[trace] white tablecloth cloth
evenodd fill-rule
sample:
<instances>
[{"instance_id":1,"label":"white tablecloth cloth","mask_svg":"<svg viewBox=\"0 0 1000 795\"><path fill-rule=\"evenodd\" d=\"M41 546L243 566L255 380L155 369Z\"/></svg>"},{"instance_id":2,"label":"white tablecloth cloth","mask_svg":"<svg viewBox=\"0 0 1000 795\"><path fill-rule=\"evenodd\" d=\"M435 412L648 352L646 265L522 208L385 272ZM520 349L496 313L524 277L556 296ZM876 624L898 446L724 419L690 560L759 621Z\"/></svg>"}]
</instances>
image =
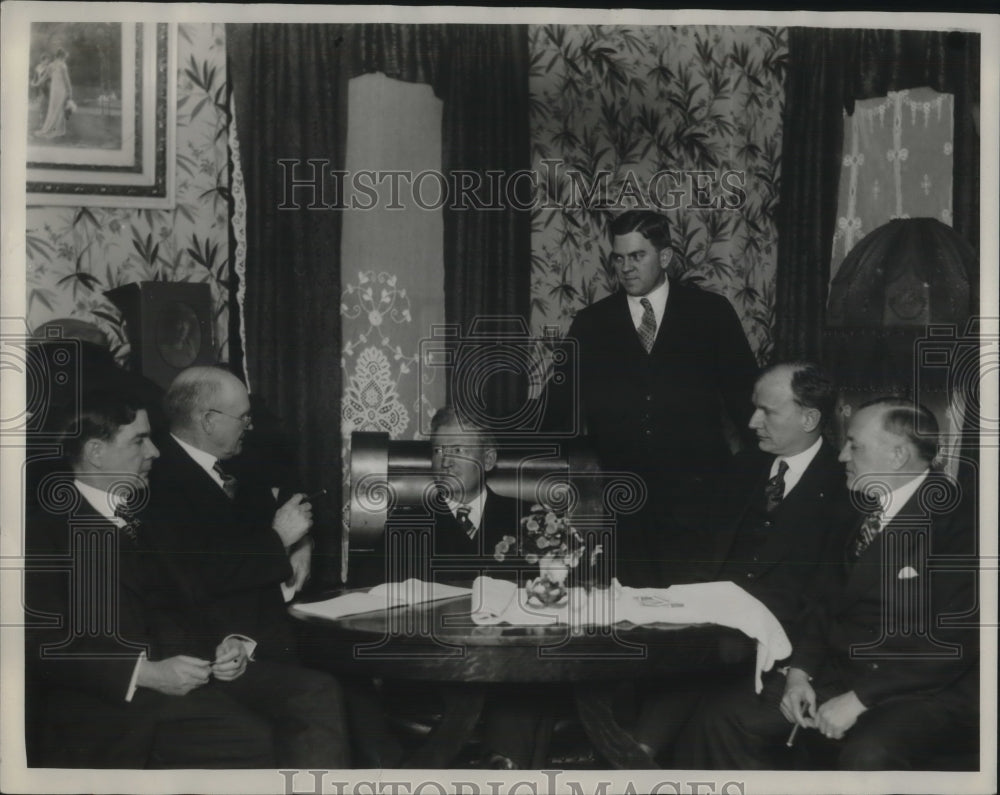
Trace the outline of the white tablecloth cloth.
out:
<instances>
[{"instance_id":1,"label":"white tablecloth cloth","mask_svg":"<svg viewBox=\"0 0 1000 795\"><path fill-rule=\"evenodd\" d=\"M537 607L529 605L526 591L512 582L479 576L474 582L472 591L473 621L478 624L547 625L559 623L582 627L590 625L607 626L619 623L641 625L657 623L696 624L710 623L737 629L757 641L755 686L758 693L762 690L761 674L771 669L776 661L788 657L793 649L780 623L765 605L735 584L728 581L678 585L663 589L653 588L638 589L620 585L615 579L609 589L572 589L567 600L559 606Z\"/></svg>"}]
</instances>

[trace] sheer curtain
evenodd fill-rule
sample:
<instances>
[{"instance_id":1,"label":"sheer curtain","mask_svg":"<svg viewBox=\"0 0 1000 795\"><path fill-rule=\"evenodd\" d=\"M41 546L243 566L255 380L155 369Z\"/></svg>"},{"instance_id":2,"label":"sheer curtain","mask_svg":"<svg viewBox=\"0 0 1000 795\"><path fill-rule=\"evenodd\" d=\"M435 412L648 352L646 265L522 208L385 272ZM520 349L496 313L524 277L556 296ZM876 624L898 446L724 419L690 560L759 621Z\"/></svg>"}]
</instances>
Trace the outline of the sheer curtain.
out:
<instances>
[{"instance_id":1,"label":"sheer curtain","mask_svg":"<svg viewBox=\"0 0 1000 795\"><path fill-rule=\"evenodd\" d=\"M294 188L294 210L284 201L289 179L313 181L315 169L342 170L345 159L349 78L376 70L399 80L428 83L442 102L442 163L445 171L461 167L485 177L487 170L529 168L527 27L487 25L357 25L227 24L227 44L247 201L245 316L245 355L247 374L256 394L295 431L295 456L301 477L310 484L326 486L339 497L340 462L341 328L341 212L320 205L342 206L336 180L328 181L315 204L318 188L309 184ZM443 222L446 321L465 329L478 314L529 315L530 214L505 209L446 213ZM497 384L490 397L491 412L501 417L524 396L517 378L513 385ZM336 556L340 541L327 532L328 552ZM300 164L291 173L287 161Z\"/></svg>"},{"instance_id":2,"label":"sheer curtain","mask_svg":"<svg viewBox=\"0 0 1000 795\"><path fill-rule=\"evenodd\" d=\"M979 143L973 120L973 107L978 107L980 36L956 32L879 30L789 29L788 73L783 121L781 206L778 219L779 239L776 285L776 312L775 353L777 357L822 359L826 304L843 147L843 112L853 113L855 100L887 95L891 91L925 86L954 95L953 228L978 250L979 226Z\"/></svg>"}]
</instances>

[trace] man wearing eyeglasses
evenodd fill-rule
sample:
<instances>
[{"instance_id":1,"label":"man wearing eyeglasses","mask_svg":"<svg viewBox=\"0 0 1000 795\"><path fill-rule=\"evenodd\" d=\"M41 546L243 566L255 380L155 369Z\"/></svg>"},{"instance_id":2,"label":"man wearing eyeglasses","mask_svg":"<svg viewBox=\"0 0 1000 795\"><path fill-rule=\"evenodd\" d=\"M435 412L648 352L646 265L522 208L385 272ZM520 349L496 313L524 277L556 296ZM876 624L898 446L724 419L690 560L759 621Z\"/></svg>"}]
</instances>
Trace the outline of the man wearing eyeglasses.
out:
<instances>
[{"instance_id":1,"label":"man wearing eyeglasses","mask_svg":"<svg viewBox=\"0 0 1000 795\"><path fill-rule=\"evenodd\" d=\"M161 456L151 476L153 509L169 532L162 545L177 552L211 596L214 606L229 618L227 625L257 641L257 655L267 660L295 661L294 638L284 605L308 578L311 542L307 534L312 524L311 505L298 493L279 507L268 482L251 472L241 472L238 480L227 468L227 462L243 450L245 435L253 426L247 389L232 373L217 367L191 367L178 374L163 400L170 432L159 441Z\"/></svg>"}]
</instances>

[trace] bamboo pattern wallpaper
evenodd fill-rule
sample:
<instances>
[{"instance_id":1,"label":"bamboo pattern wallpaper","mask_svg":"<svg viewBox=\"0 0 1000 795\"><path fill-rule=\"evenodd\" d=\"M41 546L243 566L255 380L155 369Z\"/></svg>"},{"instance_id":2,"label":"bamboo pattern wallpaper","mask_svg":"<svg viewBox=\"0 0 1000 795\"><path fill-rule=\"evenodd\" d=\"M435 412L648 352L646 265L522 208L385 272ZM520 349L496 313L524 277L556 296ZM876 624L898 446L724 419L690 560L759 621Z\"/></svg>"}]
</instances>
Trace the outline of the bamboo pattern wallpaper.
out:
<instances>
[{"instance_id":1,"label":"bamboo pattern wallpaper","mask_svg":"<svg viewBox=\"0 0 1000 795\"><path fill-rule=\"evenodd\" d=\"M675 252L672 275L727 296L739 314L753 349L763 363L771 351L777 238L775 218L780 182L781 123L787 50L786 29L712 26L546 26L531 26L531 134L534 168L540 179L532 229L532 329L540 337L548 325L564 335L576 311L616 290L605 225L615 213L607 204L632 205L649 198L649 187L667 209ZM741 187L737 177L722 178L727 171L745 174Z\"/></svg>"},{"instance_id":2,"label":"bamboo pattern wallpaper","mask_svg":"<svg viewBox=\"0 0 1000 795\"><path fill-rule=\"evenodd\" d=\"M129 351L118 310L102 295L104 291L126 283L149 280L209 282L213 294L216 350L220 362L228 359L228 281L231 273L228 246L228 207L229 189L227 140L228 114L224 24L178 24L177 43L177 73L176 206L171 210L89 207L29 207L27 211L27 302L29 327L33 329L51 319L73 317L97 324L108 336L115 354L122 361Z\"/></svg>"}]
</instances>

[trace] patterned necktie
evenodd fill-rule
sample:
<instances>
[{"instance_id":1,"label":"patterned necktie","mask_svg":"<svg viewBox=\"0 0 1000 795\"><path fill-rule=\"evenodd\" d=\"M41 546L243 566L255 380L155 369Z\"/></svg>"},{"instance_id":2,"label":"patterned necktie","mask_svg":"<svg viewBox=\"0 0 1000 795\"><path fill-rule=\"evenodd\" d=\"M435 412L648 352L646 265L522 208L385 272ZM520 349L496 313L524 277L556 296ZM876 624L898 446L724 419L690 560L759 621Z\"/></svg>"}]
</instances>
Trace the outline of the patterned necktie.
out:
<instances>
[{"instance_id":1,"label":"patterned necktie","mask_svg":"<svg viewBox=\"0 0 1000 795\"><path fill-rule=\"evenodd\" d=\"M237 487L237 478L223 469L221 462L217 460L213 466L213 470L218 474L222 481L222 487L225 493L230 500L234 500L236 495Z\"/></svg>"},{"instance_id":2,"label":"patterned necktie","mask_svg":"<svg viewBox=\"0 0 1000 795\"><path fill-rule=\"evenodd\" d=\"M142 523L129 508L124 504L119 504L115 509L114 516L120 519L125 523L119 529L123 531L133 542L137 541L137 532Z\"/></svg>"},{"instance_id":3,"label":"patterned necktie","mask_svg":"<svg viewBox=\"0 0 1000 795\"><path fill-rule=\"evenodd\" d=\"M881 530L884 515L882 510L875 510L868 514L862 523L851 551L851 560L856 561L860 558L878 535Z\"/></svg>"},{"instance_id":4,"label":"patterned necktie","mask_svg":"<svg viewBox=\"0 0 1000 795\"><path fill-rule=\"evenodd\" d=\"M471 510L470 506L463 505L456 509L456 517L460 527L470 540L475 537L477 530L476 526L471 521L470 516Z\"/></svg>"},{"instance_id":5,"label":"patterned necktie","mask_svg":"<svg viewBox=\"0 0 1000 795\"><path fill-rule=\"evenodd\" d=\"M650 352L655 342L657 329L655 317L650 301L644 297L639 300L644 310L638 332L640 341L647 353Z\"/></svg>"},{"instance_id":6,"label":"patterned necktie","mask_svg":"<svg viewBox=\"0 0 1000 795\"><path fill-rule=\"evenodd\" d=\"M769 513L774 511L780 504L783 498L785 485L784 476L789 467L788 462L781 458L778 467L778 471L773 477L769 479L765 487L766 503L766 509Z\"/></svg>"}]
</instances>

